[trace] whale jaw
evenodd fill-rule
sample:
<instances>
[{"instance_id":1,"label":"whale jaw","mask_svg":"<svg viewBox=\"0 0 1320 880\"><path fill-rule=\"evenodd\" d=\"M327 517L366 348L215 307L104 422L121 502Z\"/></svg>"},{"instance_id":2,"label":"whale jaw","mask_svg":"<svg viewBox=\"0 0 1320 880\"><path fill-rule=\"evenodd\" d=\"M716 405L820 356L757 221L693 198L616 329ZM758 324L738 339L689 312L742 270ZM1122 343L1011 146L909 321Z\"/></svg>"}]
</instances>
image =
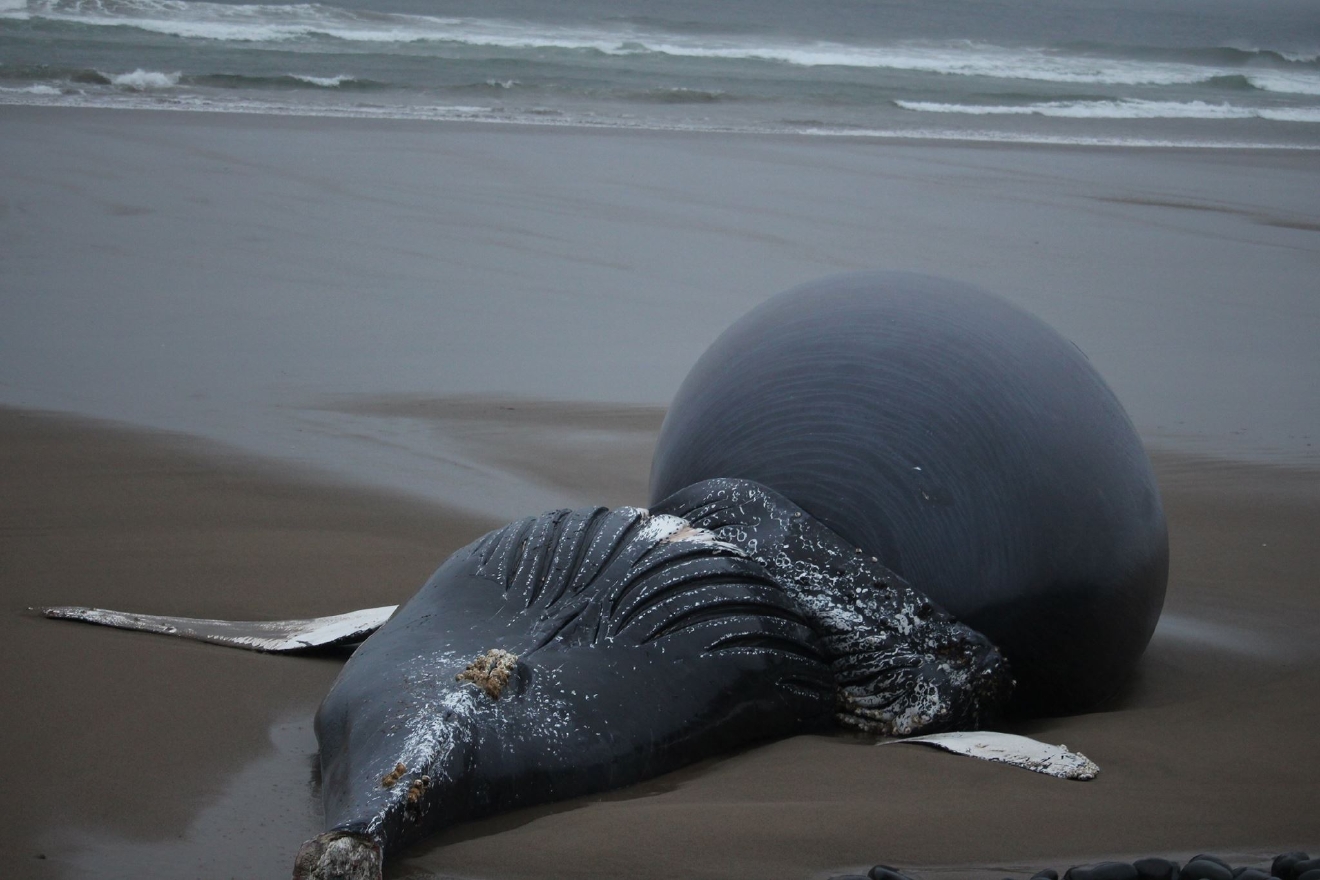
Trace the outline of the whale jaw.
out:
<instances>
[{"instance_id":1,"label":"whale jaw","mask_svg":"<svg viewBox=\"0 0 1320 880\"><path fill-rule=\"evenodd\" d=\"M383 851L379 845L368 838L348 832L330 831L304 842L296 857L293 872L293 880L382 880Z\"/></svg>"}]
</instances>

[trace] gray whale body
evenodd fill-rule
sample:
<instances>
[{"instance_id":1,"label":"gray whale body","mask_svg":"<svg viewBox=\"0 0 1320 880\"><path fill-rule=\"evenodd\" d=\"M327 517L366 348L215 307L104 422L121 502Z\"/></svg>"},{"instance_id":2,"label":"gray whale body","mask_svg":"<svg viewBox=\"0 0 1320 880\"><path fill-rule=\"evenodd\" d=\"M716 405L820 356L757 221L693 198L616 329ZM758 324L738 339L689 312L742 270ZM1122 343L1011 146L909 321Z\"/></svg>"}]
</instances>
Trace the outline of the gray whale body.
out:
<instances>
[{"instance_id":1,"label":"gray whale body","mask_svg":"<svg viewBox=\"0 0 1320 880\"><path fill-rule=\"evenodd\" d=\"M683 382L664 421L653 462L650 496L656 501L702 479L725 477L753 480L783 494L837 533L878 558L1005 652L1018 682L1017 705L1032 712L1087 709L1114 693L1131 671L1153 632L1163 603L1169 550L1163 510L1149 460L1125 411L1080 350L1038 319L992 295L962 283L903 273L863 273L809 284L776 296L735 323L714 342Z\"/></svg>"}]
</instances>

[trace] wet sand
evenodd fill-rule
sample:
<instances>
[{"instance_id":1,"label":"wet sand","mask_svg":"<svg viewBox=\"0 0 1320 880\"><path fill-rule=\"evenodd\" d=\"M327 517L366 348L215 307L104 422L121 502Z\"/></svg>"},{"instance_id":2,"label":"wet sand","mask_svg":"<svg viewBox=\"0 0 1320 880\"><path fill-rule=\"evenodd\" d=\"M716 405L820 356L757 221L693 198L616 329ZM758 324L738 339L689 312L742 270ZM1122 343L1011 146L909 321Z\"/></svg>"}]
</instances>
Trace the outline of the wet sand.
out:
<instances>
[{"instance_id":1,"label":"wet sand","mask_svg":"<svg viewBox=\"0 0 1320 880\"><path fill-rule=\"evenodd\" d=\"M1144 437L1177 449L1320 468L1320 413L1311 402L1320 383L1320 298L1314 296L1320 263L1320 151L1138 150L882 142L860 139L770 137L0 106L0 221L5 289L0 305L0 405L69 412L190 434L505 520L535 509L605 500L591 487L538 485L472 452L472 444L394 407L365 412L352 399L506 397L665 407L697 356L736 318L780 290L839 272L878 268L925 272L986 287L1040 316L1080 347L1112 386Z\"/></svg>"},{"instance_id":2,"label":"wet sand","mask_svg":"<svg viewBox=\"0 0 1320 880\"><path fill-rule=\"evenodd\" d=\"M81 603L167 613L260 618L330 613L405 599L445 555L493 524L396 496L335 485L183 437L24 411L0 410L0 454L7 485L0 504L0 650L5 653L3 761L0 765L0 859L13 877L282 877L297 846L318 824L310 716L338 670L338 659L272 657L40 618L24 609L40 603ZM1320 655L1312 634L1319 630L1320 473L1165 454L1156 459L1170 520L1173 568L1165 617L1134 682L1119 702L1093 714L1020 723L1011 729L1082 751L1103 768L1097 781L1073 783L910 746L881 745L850 735L799 737L754 748L618 792L518 812L452 829L393 863L389 876L498 878L727 877L812 878L882 861L934 878L1017 873L1122 855L1235 854L1242 864L1294 847L1320 849L1315 792L1320 789ZM538 405L473 400L409 404L504 427L503 456L522 443L521 467L548 483L567 476L537 454L537 438L570 425L639 430L648 418L631 408ZM644 460L623 443L606 466L616 472L645 473ZM621 496L644 489L643 478L615 488Z\"/></svg>"}]
</instances>

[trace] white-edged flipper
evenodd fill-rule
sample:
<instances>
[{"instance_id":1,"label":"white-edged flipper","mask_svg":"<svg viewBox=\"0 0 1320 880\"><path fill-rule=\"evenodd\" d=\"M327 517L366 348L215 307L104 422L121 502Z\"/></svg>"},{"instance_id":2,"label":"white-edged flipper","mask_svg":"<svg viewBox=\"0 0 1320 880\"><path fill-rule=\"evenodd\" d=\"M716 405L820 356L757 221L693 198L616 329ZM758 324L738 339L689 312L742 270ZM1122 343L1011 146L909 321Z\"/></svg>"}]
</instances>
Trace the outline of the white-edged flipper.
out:
<instances>
[{"instance_id":1,"label":"white-edged flipper","mask_svg":"<svg viewBox=\"0 0 1320 880\"><path fill-rule=\"evenodd\" d=\"M954 753L1012 765L1059 778L1089 781L1099 773L1099 767L1084 755L1066 750L1065 746L1047 744L1019 735L985 731L941 733L887 741L891 743L912 743L932 746Z\"/></svg>"},{"instance_id":2,"label":"white-edged flipper","mask_svg":"<svg viewBox=\"0 0 1320 880\"><path fill-rule=\"evenodd\" d=\"M79 621L118 628L144 631L197 640L253 651L287 653L353 644L362 641L388 620L398 606L388 606L359 610L327 617L274 621L235 621L147 615L76 606L37 608L46 617Z\"/></svg>"}]
</instances>

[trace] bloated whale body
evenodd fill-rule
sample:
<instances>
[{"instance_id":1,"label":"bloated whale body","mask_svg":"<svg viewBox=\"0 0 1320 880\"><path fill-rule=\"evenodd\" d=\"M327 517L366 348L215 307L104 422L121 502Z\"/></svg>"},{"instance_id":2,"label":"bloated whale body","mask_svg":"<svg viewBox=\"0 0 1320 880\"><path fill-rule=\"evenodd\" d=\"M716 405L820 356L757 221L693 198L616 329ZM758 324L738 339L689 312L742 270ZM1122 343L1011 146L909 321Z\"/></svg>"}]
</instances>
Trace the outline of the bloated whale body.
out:
<instances>
[{"instance_id":1,"label":"bloated whale body","mask_svg":"<svg viewBox=\"0 0 1320 880\"><path fill-rule=\"evenodd\" d=\"M964 623L985 634L1012 662L1023 709L1056 712L1089 708L1109 696L1128 676L1152 635L1163 604L1168 564L1167 530L1156 482L1142 443L1119 402L1078 348L1034 316L983 290L951 281L901 273L860 273L808 284L772 298L728 328L698 361L675 396L659 436L650 483L654 501L711 476L750 479L779 491L847 540L876 556Z\"/></svg>"}]
</instances>

